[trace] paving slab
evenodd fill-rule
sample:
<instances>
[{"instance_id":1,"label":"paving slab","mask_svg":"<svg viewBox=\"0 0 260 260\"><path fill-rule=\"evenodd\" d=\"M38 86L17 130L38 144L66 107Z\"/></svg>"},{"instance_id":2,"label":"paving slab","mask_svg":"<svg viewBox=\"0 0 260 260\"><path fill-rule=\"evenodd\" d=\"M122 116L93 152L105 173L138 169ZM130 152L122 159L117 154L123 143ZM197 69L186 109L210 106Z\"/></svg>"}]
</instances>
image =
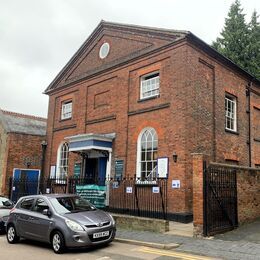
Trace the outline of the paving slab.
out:
<instances>
[{"instance_id":1,"label":"paving slab","mask_svg":"<svg viewBox=\"0 0 260 260\"><path fill-rule=\"evenodd\" d=\"M247 241L242 240L238 241L227 241L219 239L195 238L190 237L167 234L162 234L150 232L141 231L117 230L117 238L121 239L130 240L140 241L140 246L144 242L159 244L168 244L172 243L179 244L179 247L173 249L176 251L193 253L201 255L209 256L220 259L224 259L239 260L249 259L260 260L260 247L258 243Z\"/></svg>"},{"instance_id":2,"label":"paving slab","mask_svg":"<svg viewBox=\"0 0 260 260\"><path fill-rule=\"evenodd\" d=\"M193 237L193 223L183 223L170 221L169 224L169 231L165 234L174 235L189 237Z\"/></svg>"},{"instance_id":3,"label":"paving slab","mask_svg":"<svg viewBox=\"0 0 260 260\"><path fill-rule=\"evenodd\" d=\"M219 239L227 241L241 241L241 240L255 243L260 244L260 218L255 221L251 223L249 223L242 225L238 228L232 231L224 233L224 234L215 235L215 239Z\"/></svg>"}]
</instances>

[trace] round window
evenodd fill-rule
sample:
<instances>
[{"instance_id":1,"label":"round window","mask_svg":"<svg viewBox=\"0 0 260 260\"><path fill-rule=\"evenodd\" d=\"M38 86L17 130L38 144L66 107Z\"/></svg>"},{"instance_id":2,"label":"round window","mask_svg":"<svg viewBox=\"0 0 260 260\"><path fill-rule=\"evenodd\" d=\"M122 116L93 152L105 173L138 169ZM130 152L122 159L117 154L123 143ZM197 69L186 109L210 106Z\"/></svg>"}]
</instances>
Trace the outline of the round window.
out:
<instances>
[{"instance_id":1,"label":"round window","mask_svg":"<svg viewBox=\"0 0 260 260\"><path fill-rule=\"evenodd\" d=\"M100 46L99 57L102 59L106 58L109 52L110 48L109 43L105 42L107 43L103 43L101 47Z\"/></svg>"}]
</instances>

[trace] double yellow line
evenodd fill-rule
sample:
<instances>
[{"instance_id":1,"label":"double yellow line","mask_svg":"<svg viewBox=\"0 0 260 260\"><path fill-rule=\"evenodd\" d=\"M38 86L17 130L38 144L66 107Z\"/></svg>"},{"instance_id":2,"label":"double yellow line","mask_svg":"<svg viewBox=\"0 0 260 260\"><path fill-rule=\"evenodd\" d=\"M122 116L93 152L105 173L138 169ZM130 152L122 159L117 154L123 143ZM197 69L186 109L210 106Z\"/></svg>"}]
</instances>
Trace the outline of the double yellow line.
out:
<instances>
[{"instance_id":1,"label":"double yellow line","mask_svg":"<svg viewBox=\"0 0 260 260\"><path fill-rule=\"evenodd\" d=\"M174 257L187 260L211 260L214 258L211 258L203 256L194 255L178 252L171 251L165 250L160 250L144 247L143 247L138 250L139 251L145 253L155 254L156 255L165 256Z\"/></svg>"}]
</instances>

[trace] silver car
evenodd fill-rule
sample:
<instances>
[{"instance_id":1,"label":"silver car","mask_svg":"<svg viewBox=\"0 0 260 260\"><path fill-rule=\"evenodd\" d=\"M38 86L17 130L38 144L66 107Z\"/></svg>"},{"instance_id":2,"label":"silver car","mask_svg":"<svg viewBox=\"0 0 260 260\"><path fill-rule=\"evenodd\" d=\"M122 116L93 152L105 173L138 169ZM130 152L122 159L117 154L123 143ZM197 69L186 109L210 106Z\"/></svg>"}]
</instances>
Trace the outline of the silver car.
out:
<instances>
[{"instance_id":1,"label":"silver car","mask_svg":"<svg viewBox=\"0 0 260 260\"><path fill-rule=\"evenodd\" d=\"M7 235L7 241L12 244L18 242L20 237L51 243L54 252L58 254L63 253L66 248L79 247L87 247L102 244L108 244L114 239L116 231L115 222L111 215L103 211L96 208L87 201L77 195L59 194L50 194L46 195L41 195L27 196L20 198L16 205L11 211L6 225Z\"/></svg>"},{"instance_id":2,"label":"silver car","mask_svg":"<svg viewBox=\"0 0 260 260\"><path fill-rule=\"evenodd\" d=\"M10 211L14 206L13 202L11 201L7 198L0 195L0 233L4 232L5 230L5 225L9 215Z\"/></svg>"}]
</instances>

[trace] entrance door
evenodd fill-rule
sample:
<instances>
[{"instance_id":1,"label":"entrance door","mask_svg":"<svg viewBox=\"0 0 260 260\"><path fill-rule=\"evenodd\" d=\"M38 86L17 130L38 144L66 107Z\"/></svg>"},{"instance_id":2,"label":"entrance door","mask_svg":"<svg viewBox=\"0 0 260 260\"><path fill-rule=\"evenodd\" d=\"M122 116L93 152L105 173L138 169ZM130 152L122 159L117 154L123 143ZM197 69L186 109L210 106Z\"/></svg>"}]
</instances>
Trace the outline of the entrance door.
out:
<instances>
[{"instance_id":1,"label":"entrance door","mask_svg":"<svg viewBox=\"0 0 260 260\"><path fill-rule=\"evenodd\" d=\"M98 177L98 159L96 158L87 158L86 161L86 167L85 176L89 184L96 184Z\"/></svg>"},{"instance_id":2,"label":"entrance door","mask_svg":"<svg viewBox=\"0 0 260 260\"><path fill-rule=\"evenodd\" d=\"M105 184L106 172L107 162L107 158L105 157L100 157L98 158L87 158L86 161L86 167L85 176L87 179L89 184L96 184L100 186L104 186Z\"/></svg>"},{"instance_id":3,"label":"entrance door","mask_svg":"<svg viewBox=\"0 0 260 260\"><path fill-rule=\"evenodd\" d=\"M40 170L22 169L14 169L13 174L13 181L11 199L16 202L21 196L32 195L38 194Z\"/></svg>"},{"instance_id":4,"label":"entrance door","mask_svg":"<svg viewBox=\"0 0 260 260\"><path fill-rule=\"evenodd\" d=\"M100 157L98 160L98 179L99 177L98 185L101 186L105 186L106 172L107 162L107 158L105 157Z\"/></svg>"}]
</instances>

